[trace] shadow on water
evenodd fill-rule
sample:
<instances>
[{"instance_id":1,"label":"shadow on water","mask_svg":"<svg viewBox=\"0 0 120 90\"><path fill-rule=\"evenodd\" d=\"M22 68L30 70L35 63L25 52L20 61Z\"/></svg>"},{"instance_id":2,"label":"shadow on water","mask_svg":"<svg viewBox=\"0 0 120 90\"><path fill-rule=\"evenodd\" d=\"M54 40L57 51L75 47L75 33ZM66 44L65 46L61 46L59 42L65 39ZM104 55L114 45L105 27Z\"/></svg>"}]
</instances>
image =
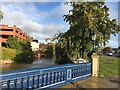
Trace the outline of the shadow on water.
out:
<instances>
[{"instance_id":1,"label":"shadow on water","mask_svg":"<svg viewBox=\"0 0 120 90\"><path fill-rule=\"evenodd\" d=\"M42 58L38 60L33 60L35 61L31 64L19 64L15 63L7 64L2 64L1 67L2 67L0 71L5 71L14 70L25 69L30 68L34 68L38 67L45 66L55 65L54 59L50 58Z\"/></svg>"}]
</instances>

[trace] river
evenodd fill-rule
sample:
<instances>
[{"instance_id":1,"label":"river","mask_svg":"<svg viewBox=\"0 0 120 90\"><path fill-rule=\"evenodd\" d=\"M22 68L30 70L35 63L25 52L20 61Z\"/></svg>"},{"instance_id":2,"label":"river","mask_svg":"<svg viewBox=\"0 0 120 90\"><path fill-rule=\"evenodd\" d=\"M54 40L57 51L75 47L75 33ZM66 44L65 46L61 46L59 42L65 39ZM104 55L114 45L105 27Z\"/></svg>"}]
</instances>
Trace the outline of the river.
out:
<instances>
[{"instance_id":1,"label":"river","mask_svg":"<svg viewBox=\"0 0 120 90\"><path fill-rule=\"evenodd\" d=\"M46 58L42 58L38 60L35 60L33 63L29 64L19 64L15 63L9 64L2 64L1 66L1 70L0 71L4 72L3 71L17 70L22 69L33 68L45 66L55 65L55 61L54 63L55 60L54 59Z\"/></svg>"}]
</instances>

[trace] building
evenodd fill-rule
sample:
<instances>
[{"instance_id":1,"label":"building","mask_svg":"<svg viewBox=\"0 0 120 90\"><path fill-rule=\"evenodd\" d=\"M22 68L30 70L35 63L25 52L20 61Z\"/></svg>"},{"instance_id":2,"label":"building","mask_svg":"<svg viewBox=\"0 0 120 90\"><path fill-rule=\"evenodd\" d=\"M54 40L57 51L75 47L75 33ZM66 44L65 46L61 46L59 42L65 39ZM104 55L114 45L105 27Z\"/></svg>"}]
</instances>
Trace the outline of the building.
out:
<instances>
[{"instance_id":1,"label":"building","mask_svg":"<svg viewBox=\"0 0 120 90\"><path fill-rule=\"evenodd\" d=\"M32 40L33 39L19 28L15 26L17 25L11 25L13 26L9 25L0 25L0 42L3 46L7 40L9 36L17 37L18 38L18 42L21 41L26 40L28 38L30 41L31 43Z\"/></svg>"},{"instance_id":2,"label":"building","mask_svg":"<svg viewBox=\"0 0 120 90\"><path fill-rule=\"evenodd\" d=\"M43 52L44 52L44 51L47 47L49 45L45 44L40 44L39 46L39 50Z\"/></svg>"},{"instance_id":3,"label":"building","mask_svg":"<svg viewBox=\"0 0 120 90\"><path fill-rule=\"evenodd\" d=\"M39 45L38 40L33 40L31 43L32 52L33 51L39 51Z\"/></svg>"}]
</instances>

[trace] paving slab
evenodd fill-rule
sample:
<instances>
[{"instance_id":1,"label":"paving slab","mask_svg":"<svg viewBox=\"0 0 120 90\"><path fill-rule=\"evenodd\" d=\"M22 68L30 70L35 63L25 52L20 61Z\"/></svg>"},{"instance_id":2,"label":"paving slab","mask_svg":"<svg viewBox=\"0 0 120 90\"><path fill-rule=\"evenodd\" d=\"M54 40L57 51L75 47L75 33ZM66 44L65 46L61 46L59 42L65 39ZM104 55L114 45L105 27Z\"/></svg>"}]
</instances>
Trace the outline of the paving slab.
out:
<instances>
[{"instance_id":1,"label":"paving slab","mask_svg":"<svg viewBox=\"0 0 120 90\"><path fill-rule=\"evenodd\" d=\"M82 90L79 88L85 88L85 90L88 88L105 88L103 89L108 88L114 88L112 89L117 88L115 89L119 88L120 88L120 83L116 82L112 82L109 80L103 79L96 77L90 77L90 78L76 82L69 84L59 87L59 88L76 88L76 90L77 90L78 87L78 90ZM73 90L74 89L72 89L72 90ZM119 89L119 90L120 90L120 89Z\"/></svg>"}]
</instances>

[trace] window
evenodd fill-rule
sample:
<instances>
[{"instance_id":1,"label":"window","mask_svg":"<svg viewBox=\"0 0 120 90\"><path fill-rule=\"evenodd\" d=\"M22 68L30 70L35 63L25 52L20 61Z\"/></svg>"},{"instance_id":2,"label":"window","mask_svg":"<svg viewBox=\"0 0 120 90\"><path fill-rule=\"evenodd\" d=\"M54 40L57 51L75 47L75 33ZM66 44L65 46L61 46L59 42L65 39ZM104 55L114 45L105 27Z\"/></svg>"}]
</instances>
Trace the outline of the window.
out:
<instances>
[{"instance_id":1,"label":"window","mask_svg":"<svg viewBox=\"0 0 120 90\"><path fill-rule=\"evenodd\" d=\"M0 31L13 31L13 29L0 29Z\"/></svg>"}]
</instances>

